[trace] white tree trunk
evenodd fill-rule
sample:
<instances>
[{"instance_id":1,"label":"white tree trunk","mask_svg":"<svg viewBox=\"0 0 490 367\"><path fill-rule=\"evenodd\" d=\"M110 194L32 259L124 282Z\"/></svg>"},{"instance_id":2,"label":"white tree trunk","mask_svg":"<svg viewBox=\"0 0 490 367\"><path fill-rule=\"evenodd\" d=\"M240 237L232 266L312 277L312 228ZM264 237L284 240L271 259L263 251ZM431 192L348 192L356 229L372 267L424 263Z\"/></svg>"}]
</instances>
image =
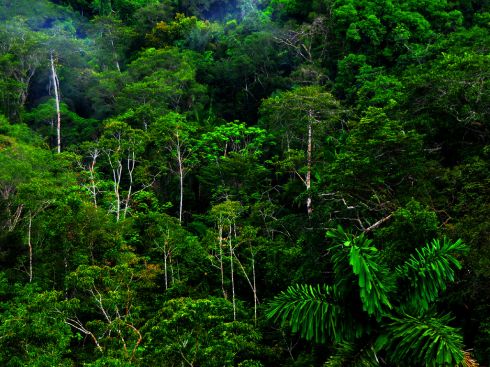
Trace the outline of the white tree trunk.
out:
<instances>
[{"instance_id":1,"label":"white tree trunk","mask_svg":"<svg viewBox=\"0 0 490 367\"><path fill-rule=\"evenodd\" d=\"M115 62L116 67L119 73L121 72L120 65L118 59L118 57L112 36L111 32L109 32L109 35L112 48L113 53L113 57Z\"/></svg>"},{"instance_id":2,"label":"white tree trunk","mask_svg":"<svg viewBox=\"0 0 490 367\"><path fill-rule=\"evenodd\" d=\"M53 52L51 52L50 55L51 68L52 80L54 88L55 95L55 99L57 118L57 152L60 153L61 149L61 120L60 105L59 84L59 80L56 71L54 63Z\"/></svg>"},{"instance_id":3,"label":"white tree trunk","mask_svg":"<svg viewBox=\"0 0 490 367\"><path fill-rule=\"evenodd\" d=\"M164 274L165 288L167 291L168 287L168 277L167 262L168 254L167 250L166 241L164 243Z\"/></svg>"},{"instance_id":4,"label":"white tree trunk","mask_svg":"<svg viewBox=\"0 0 490 367\"><path fill-rule=\"evenodd\" d=\"M235 294L234 273L234 266L233 262L234 262L233 256L234 258L234 253L232 245L232 224L230 224L228 240L229 245L230 259L231 284L232 290L232 294L233 314L234 320L236 320L236 307Z\"/></svg>"},{"instance_id":5,"label":"white tree trunk","mask_svg":"<svg viewBox=\"0 0 490 367\"><path fill-rule=\"evenodd\" d=\"M90 183L90 191L92 195L95 208L96 206L97 208L97 189L95 181L95 167L99 152L96 148L95 150L91 152L91 155L92 161L89 165Z\"/></svg>"},{"instance_id":6,"label":"white tree trunk","mask_svg":"<svg viewBox=\"0 0 490 367\"><path fill-rule=\"evenodd\" d=\"M177 162L178 163L179 179L180 199L179 206L179 223L182 223L183 207L183 185L184 175L183 158L181 149L182 149L180 140L178 132L177 131L176 138Z\"/></svg>"},{"instance_id":7,"label":"white tree trunk","mask_svg":"<svg viewBox=\"0 0 490 367\"><path fill-rule=\"evenodd\" d=\"M224 299L227 299L227 295L224 286L224 274L223 253L222 245L223 239L223 226L222 224L218 224L219 228L218 230L219 240L219 260L220 264L221 280L221 286L223 294Z\"/></svg>"},{"instance_id":8,"label":"white tree trunk","mask_svg":"<svg viewBox=\"0 0 490 367\"><path fill-rule=\"evenodd\" d=\"M32 216L30 211L29 213L29 217L28 234L28 238L29 258L29 282L32 282L33 278L33 251L31 239L32 220Z\"/></svg>"},{"instance_id":9,"label":"white tree trunk","mask_svg":"<svg viewBox=\"0 0 490 367\"><path fill-rule=\"evenodd\" d=\"M310 190L311 186L311 180L312 158L312 113L310 110L309 114L308 125L308 131L307 154L307 165L306 182L307 195L308 193L307 200L307 212L309 216L312 214L312 202Z\"/></svg>"},{"instance_id":10,"label":"white tree trunk","mask_svg":"<svg viewBox=\"0 0 490 367\"><path fill-rule=\"evenodd\" d=\"M117 167L113 166L112 162L110 160L110 164L112 168L113 174L113 188L116 199L116 209L115 207L116 215L116 219L117 223L120 219L121 205L120 183L122 175L122 163L120 160L116 161L117 165Z\"/></svg>"},{"instance_id":11,"label":"white tree trunk","mask_svg":"<svg viewBox=\"0 0 490 367\"><path fill-rule=\"evenodd\" d=\"M133 172L135 168L135 154L133 150L132 152L128 152L127 166L129 177L129 186L124 208L123 217L126 218L127 213L132 194L133 178Z\"/></svg>"}]
</instances>

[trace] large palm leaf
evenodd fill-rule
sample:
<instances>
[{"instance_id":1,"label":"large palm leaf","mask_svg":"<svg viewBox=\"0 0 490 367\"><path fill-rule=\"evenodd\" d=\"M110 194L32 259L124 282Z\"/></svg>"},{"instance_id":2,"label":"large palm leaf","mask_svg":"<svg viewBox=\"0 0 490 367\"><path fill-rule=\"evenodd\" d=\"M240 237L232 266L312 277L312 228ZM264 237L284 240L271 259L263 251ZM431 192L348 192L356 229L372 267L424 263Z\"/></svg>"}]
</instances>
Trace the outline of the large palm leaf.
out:
<instances>
[{"instance_id":1,"label":"large palm leaf","mask_svg":"<svg viewBox=\"0 0 490 367\"><path fill-rule=\"evenodd\" d=\"M343 324L342 309L336 301L336 293L334 288L326 285L319 285L315 286L307 285L295 285L282 292L271 302L267 316L276 320L280 320L282 326L289 324L294 332L299 332L302 337L308 340L313 340L318 343L325 343L327 339L340 340L343 338L342 332L345 328Z\"/></svg>"},{"instance_id":2,"label":"large palm leaf","mask_svg":"<svg viewBox=\"0 0 490 367\"><path fill-rule=\"evenodd\" d=\"M385 310L392 308L389 298L389 293L392 289L392 277L388 276L388 270L380 260L379 252L377 248L372 245L372 241L362 234L358 237L344 231L341 226L337 230L327 232L327 237L333 238L341 243L330 248L332 255L332 260L336 277L336 284L344 293L350 291L347 280L354 276L359 287L359 294L362 302L363 308L369 315L380 315Z\"/></svg>"},{"instance_id":3,"label":"large palm leaf","mask_svg":"<svg viewBox=\"0 0 490 367\"><path fill-rule=\"evenodd\" d=\"M378 339L377 345L378 349L386 349L390 360L397 365L402 366L457 366L464 365L464 355L462 339L458 329L448 326L451 320L449 315L438 316L436 315L426 315L414 317L403 313L400 317L390 317L390 322L385 325L387 333Z\"/></svg>"},{"instance_id":4,"label":"large palm leaf","mask_svg":"<svg viewBox=\"0 0 490 367\"><path fill-rule=\"evenodd\" d=\"M430 243L421 248L416 250L416 255L412 254L408 260L401 266L397 267L396 272L400 277L405 279L408 284L408 292L407 303L427 310L432 302L437 298L440 292L445 290L448 282L453 282L455 278L455 269L461 269L461 265L456 256L461 255L467 251L467 247L459 240L452 242L444 238L444 240L435 239Z\"/></svg>"},{"instance_id":5,"label":"large palm leaf","mask_svg":"<svg viewBox=\"0 0 490 367\"><path fill-rule=\"evenodd\" d=\"M380 364L374 348L371 344L355 343L343 342L336 345L334 351L325 363L323 367L378 367Z\"/></svg>"}]
</instances>

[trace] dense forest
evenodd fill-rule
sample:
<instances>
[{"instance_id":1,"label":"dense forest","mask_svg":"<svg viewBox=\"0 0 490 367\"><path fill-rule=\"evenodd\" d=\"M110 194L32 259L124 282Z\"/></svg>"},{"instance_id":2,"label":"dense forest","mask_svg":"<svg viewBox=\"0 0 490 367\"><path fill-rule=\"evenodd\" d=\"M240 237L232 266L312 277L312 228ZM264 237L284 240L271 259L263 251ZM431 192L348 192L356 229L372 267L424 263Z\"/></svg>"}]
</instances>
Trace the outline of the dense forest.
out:
<instances>
[{"instance_id":1,"label":"dense forest","mask_svg":"<svg viewBox=\"0 0 490 367\"><path fill-rule=\"evenodd\" d=\"M348 366L489 366L490 357L490 0L0 0L0 366L170 366L187 367Z\"/></svg>"}]
</instances>

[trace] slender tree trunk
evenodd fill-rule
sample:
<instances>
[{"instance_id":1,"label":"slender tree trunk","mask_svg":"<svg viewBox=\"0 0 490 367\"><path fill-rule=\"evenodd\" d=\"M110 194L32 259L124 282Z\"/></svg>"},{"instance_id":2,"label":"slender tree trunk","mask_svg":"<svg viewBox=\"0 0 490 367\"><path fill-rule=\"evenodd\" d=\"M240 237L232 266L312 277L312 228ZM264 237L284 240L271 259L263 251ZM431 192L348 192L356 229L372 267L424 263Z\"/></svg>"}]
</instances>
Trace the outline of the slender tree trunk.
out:
<instances>
[{"instance_id":1,"label":"slender tree trunk","mask_svg":"<svg viewBox=\"0 0 490 367\"><path fill-rule=\"evenodd\" d=\"M119 73L121 72L120 65L118 59L117 53L115 48L114 41L112 37L112 35L109 31L109 35L112 48L113 53L113 57L115 62L116 67Z\"/></svg>"},{"instance_id":2,"label":"slender tree trunk","mask_svg":"<svg viewBox=\"0 0 490 367\"><path fill-rule=\"evenodd\" d=\"M168 261L170 265L170 273L171 283L173 287L175 284L175 279L173 263L172 257L172 253L170 250L168 253ZM177 263L177 274L179 278L177 279L181 279L180 278L178 270L178 261Z\"/></svg>"},{"instance_id":3,"label":"slender tree trunk","mask_svg":"<svg viewBox=\"0 0 490 367\"><path fill-rule=\"evenodd\" d=\"M233 261L234 263L233 254L234 254L232 244L232 224L230 224L229 234L228 239L230 255L230 266L231 278L232 296L233 312L234 320L236 320L236 308L235 295L234 274L234 266Z\"/></svg>"},{"instance_id":4,"label":"slender tree trunk","mask_svg":"<svg viewBox=\"0 0 490 367\"><path fill-rule=\"evenodd\" d=\"M309 216L312 214L312 202L310 190L311 186L311 180L312 158L312 113L310 110L309 114L308 125L308 131L307 154L307 164L306 183L306 187L308 195L307 200L307 212Z\"/></svg>"},{"instance_id":5,"label":"slender tree trunk","mask_svg":"<svg viewBox=\"0 0 490 367\"><path fill-rule=\"evenodd\" d=\"M119 159L115 161L112 160L109 152L106 152L112 170L113 176L113 188L114 194L116 198L116 209L115 207L116 215L116 219L117 223L120 219L121 203L120 185L122 174L122 170L123 168L121 160Z\"/></svg>"},{"instance_id":6,"label":"slender tree trunk","mask_svg":"<svg viewBox=\"0 0 490 367\"><path fill-rule=\"evenodd\" d=\"M168 278L167 261L168 256L166 242L165 240L164 245L164 272L165 288L167 291L168 287Z\"/></svg>"},{"instance_id":7,"label":"slender tree trunk","mask_svg":"<svg viewBox=\"0 0 490 367\"><path fill-rule=\"evenodd\" d=\"M255 260L253 251L251 245L250 248L252 260L252 266L253 286L254 306L254 320L255 326L257 323L257 307L258 299L257 294L256 279L255 264Z\"/></svg>"},{"instance_id":8,"label":"slender tree trunk","mask_svg":"<svg viewBox=\"0 0 490 367\"><path fill-rule=\"evenodd\" d=\"M132 192L133 177L133 173L135 166L135 154L133 150L131 153L128 153L128 157L127 166L129 177L129 184L128 193L126 198L124 210L123 215L124 218L126 218L127 212L131 198Z\"/></svg>"},{"instance_id":9,"label":"slender tree trunk","mask_svg":"<svg viewBox=\"0 0 490 367\"><path fill-rule=\"evenodd\" d=\"M90 190L92 194L94 203L94 206L97 207L97 189L95 181L95 169L96 161L98 157L98 151L93 151L91 157L92 157L92 161L89 165L90 181L91 188Z\"/></svg>"},{"instance_id":10,"label":"slender tree trunk","mask_svg":"<svg viewBox=\"0 0 490 367\"><path fill-rule=\"evenodd\" d=\"M236 255L234 255L234 256L246 279L253 293L254 301L254 322L256 325L257 319L257 310L258 300L256 284L255 263L254 259L254 255L251 248L252 258L252 278L253 276L252 282L250 279L245 269L240 261Z\"/></svg>"},{"instance_id":11,"label":"slender tree trunk","mask_svg":"<svg viewBox=\"0 0 490 367\"><path fill-rule=\"evenodd\" d=\"M33 251L31 239L32 220L32 216L31 212L29 212L29 217L28 234L28 238L29 258L29 282L32 282L33 278Z\"/></svg>"},{"instance_id":12,"label":"slender tree trunk","mask_svg":"<svg viewBox=\"0 0 490 367\"><path fill-rule=\"evenodd\" d=\"M117 175L115 170L113 173L114 173L114 190L116 198L116 221L118 222L120 219L121 204L120 191L120 182L122 171L122 166L120 163L117 169Z\"/></svg>"},{"instance_id":13,"label":"slender tree trunk","mask_svg":"<svg viewBox=\"0 0 490 367\"><path fill-rule=\"evenodd\" d=\"M54 63L53 52L51 52L50 55L51 68L53 87L54 85L55 98L57 117L57 152L60 153L61 149L61 117L60 108L59 85L59 80L56 72Z\"/></svg>"},{"instance_id":14,"label":"slender tree trunk","mask_svg":"<svg viewBox=\"0 0 490 367\"><path fill-rule=\"evenodd\" d=\"M181 145L178 132L177 132L176 136L177 144L176 149L177 147L177 156L179 175L179 184L180 194L179 213L179 223L182 223L183 207L183 186L184 174L183 159L181 149Z\"/></svg>"},{"instance_id":15,"label":"slender tree trunk","mask_svg":"<svg viewBox=\"0 0 490 367\"><path fill-rule=\"evenodd\" d=\"M218 224L219 228L218 230L219 240L219 260L220 264L221 280L221 286L223 294L224 299L227 299L227 295L224 286L224 274L223 253L222 245L223 239L223 226L220 224Z\"/></svg>"}]
</instances>

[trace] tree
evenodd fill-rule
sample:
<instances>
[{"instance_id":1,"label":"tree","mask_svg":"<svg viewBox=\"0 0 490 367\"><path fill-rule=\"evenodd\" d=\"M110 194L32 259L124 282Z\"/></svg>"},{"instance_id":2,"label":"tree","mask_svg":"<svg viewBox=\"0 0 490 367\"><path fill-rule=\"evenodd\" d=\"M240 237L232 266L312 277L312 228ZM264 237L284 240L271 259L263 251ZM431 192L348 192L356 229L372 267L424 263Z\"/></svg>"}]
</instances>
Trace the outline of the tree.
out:
<instances>
[{"instance_id":1,"label":"tree","mask_svg":"<svg viewBox=\"0 0 490 367\"><path fill-rule=\"evenodd\" d=\"M253 200L253 194L266 186L268 170L259 160L266 154L267 143L271 141L271 137L266 130L255 126L248 126L244 123L237 121L220 125L201 135L197 144L198 151L202 152L202 164L199 176L201 183L209 187L215 199L222 200L228 200L238 196L244 203ZM218 183L215 178L219 178Z\"/></svg>"},{"instance_id":2,"label":"tree","mask_svg":"<svg viewBox=\"0 0 490 367\"><path fill-rule=\"evenodd\" d=\"M347 219L364 231L381 218L387 217L414 197L423 197L423 191L430 183L429 175L433 166L429 155L424 152L422 135L399 121L390 119L384 109L370 107L359 121L353 121L348 124L349 130L336 139L332 139L329 144L330 155L329 164L322 167L318 185L321 189L323 209L337 213L339 218Z\"/></svg>"},{"instance_id":3,"label":"tree","mask_svg":"<svg viewBox=\"0 0 490 367\"><path fill-rule=\"evenodd\" d=\"M55 158L50 151L30 144L40 144L39 140L33 135L25 134L29 131L22 125L8 125L5 120L5 125L0 122L0 134L5 133L13 136L0 135L4 147L0 152L0 162L3 168L0 178L0 195L1 220L0 224L5 232L14 234L21 229L22 237L18 238L5 248L6 252L15 254L14 262L27 273L29 281L34 279L33 259L39 253L34 246L42 236L39 223L44 215L46 210L56 202L60 203L60 198L66 196L66 188L62 187L61 182L69 187L74 181L74 177L68 169L66 156L60 155ZM19 249L14 249L16 244L27 249L27 265L23 264L24 256L19 256ZM22 244L17 244L18 240L22 240Z\"/></svg>"},{"instance_id":4,"label":"tree","mask_svg":"<svg viewBox=\"0 0 490 367\"><path fill-rule=\"evenodd\" d=\"M134 32L131 28L124 25L121 20L118 19L113 16L107 15L109 16L97 16L92 19L93 28L90 29L96 42L99 62L99 66L101 70L110 70L115 68L118 72L121 72L121 63L124 59L125 53L130 46L131 40L134 36Z\"/></svg>"},{"instance_id":5,"label":"tree","mask_svg":"<svg viewBox=\"0 0 490 367\"><path fill-rule=\"evenodd\" d=\"M55 99L51 98L33 108L28 112L24 113L23 118L27 124L47 138L52 147L58 148L58 139L60 131L57 126L58 117L63 120L63 139L62 146L68 148L72 147L76 144L92 139L95 135L97 122L94 119L84 118L73 112L67 104L63 102L56 103Z\"/></svg>"},{"instance_id":6,"label":"tree","mask_svg":"<svg viewBox=\"0 0 490 367\"><path fill-rule=\"evenodd\" d=\"M168 163L170 170L178 175L179 183L179 221L181 224L183 219L184 187L184 180L193 166L197 164L197 159L194 145L196 144L192 136L196 134L197 128L196 124L187 120L185 116L174 112L170 112L152 124L150 133L160 150L166 151L170 155Z\"/></svg>"},{"instance_id":7,"label":"tree","mask_svg":"<svg viewBox=\"0 0 490 367\"><path fill-rule=\"evenodd\" d=\"M399 266L390 270L381 259L382 252L372 245L372 241L363 234L356 236L346 232L340 227L335 231L328 231L326 235L337 243L329 248L334 274L334 283L330 285L299 285L291 286L272 301L267 316L280 321L282 325L290 324L294 333L298 332L305 338L322 344L329 340L335 343L336 349L326 365L379 365L378 354L389 363L400 365L430 365L458 365L464 363L465 355L459 330L447 325L453 319L448 315L438 315L432 305L446 288L448 282L455 281L455 271L462 268L458 258L468 250L461 240L453 242L447 239L440 240L436 239L419 248Z\"/></svg>"},{"instance_id":8,"label":"tree","mask_svg":"<svg viewBox=\"0 0 490 367\"><path fill-rule=\"evenodd\" d=\"M0 62L1 78L0 76L2 112L15 121L20 120L20 114L25 106L28 97L28 93L33 77L41 66L45 63L46 51L42 45L46 41L47 36L39 32L35 32L29 29L25 19L17 18L7 23L0 29Z\"/></svg>"},{"instance_id":9,"label":"tree","mask_svg":"<svg viewBox=\"0 0 490 367\"><path fill-rule=\"evenodd\" d=\"M206 100L205 94L206 90L205 86L197 82L195 60L199 58L198 54L187 50L182 52L175 48L158 49L150 48L143 51L138 58L129 64L127 71L123 76L124 85L116 95L116 111L123 113L130 109L136 109L140 107L150 108L163 114L171 110L182 113L191 113L198 117Z\"/></svg>"},{"instance_id":10,"label":"tree","mask_svg":"<svg viewBox=\"0 0 490 367\"><path fill-rule=\"evenodd\" d=\"M244 355L254 356L257 352L258 348L256 344L260 338L259 334L249 323L242 321L234 321L233 308L229 301L219 298L210 297L209 299L193 299L184 297L173 299L166 302L153 318L148 321L143 330L147 343L145 353L145 357L163 366L172 366L177 365L192 366L215 367L226 365L233 365L241 361ZM244 316L243 308L237 311Z\"/></svg>"},{"instance_id":11,"label":"tree","mask_svg":"<svg viewBox=\"0 0 490 367\"><path fill-rule=\"evenodd\" d=\"M69 301L62 300L62 292L54 291L41 291L38 286L31 284L24 286L18 284L10 290L13 294L9 300L3 300L0 304L0 316L2 320L0 327L0 363L7 366L26 365L39 367L54 364L58 366L70 366L74 363L68 356L70 342L74 336L69 327L64 322L64 312L72 307Z\"/></svg>"},{"instance_id":12,"label":"tree","mask_svg":"<svg viewBox=\"0 0 490 367\"><path fill-rule=\"evenodd\" d=\"M218 232L218 251L217 258L218 258L221 275L221 285L224 298L227 299L227 294L224 283L224 256L223 247L226 242L228 245L228 252L230 264L230 275L232 295L233 316L233 320L236 320L235 280L234 261L234 248L233 244L236 239L237 235L236 221L240 214L241 208L241 203L234 201L227 201L216 205L211 210L211 215L215 220Z\"/></svg>"},{"instance_id":13,"label":"tree","mask_svg":"<svg viewBox=\"0 0 490 367\"><path fill-rule=\"evenodd\" d=\"M81 266L69 276L68 281L84 302L77 302L79 306L66 315L65 323L78 332L83 334L90 338L97 351L97 357L115 357L130 362L135 360L138 349L143 340L138 323L140 319L138 313L139 308L135 302L135 294L143 277L143 272L127 263L111 267L105 266ZM84 323L77 315L78 309L89 313L94 318Z\"/></svg>"},{"instance_id":14,"label":"tree","mask_svg":"<svg viewBox=\"0 0 490 367\"><path fill-rule=\"evenodd\" d=\"M123 122L115 120L110 120L105 124L103 133L99 141L100 151L105 155L113 185L114 203L111 209L116 215L117 222L122 218L126 218L130 207L132 198L136 192L134 188L135 184L135 178L134 174L138 159L144 150L146 135L142 130L132 128ZM122 185L126 182L127 187L124 193ZM143 183L143 189L150 184ZM124 181L122 177L126 177Z\"/></svg>"},{"instance_id":15,"label":"tree","mask_svg":"<svg viewBox=\"0 0 490 367\"><path fill-rule=\"evenodd\" d=\"M308 86L281 93L264 101L261 107L262 122L270 131L279 135L281 139L281 146L286 153L284 161L285 166L299 178L306 188L307 194L306 205L308 216L312 214L313 209L311 196L309 192L312 186L312 175L315 158L314 153L320 139L324 138L327 132L333 130L340 117L340 105L331 94L316 86ZM298 148L302 152L304 163L298 169L294 163Z\"/></svg>"}]
</instances>

